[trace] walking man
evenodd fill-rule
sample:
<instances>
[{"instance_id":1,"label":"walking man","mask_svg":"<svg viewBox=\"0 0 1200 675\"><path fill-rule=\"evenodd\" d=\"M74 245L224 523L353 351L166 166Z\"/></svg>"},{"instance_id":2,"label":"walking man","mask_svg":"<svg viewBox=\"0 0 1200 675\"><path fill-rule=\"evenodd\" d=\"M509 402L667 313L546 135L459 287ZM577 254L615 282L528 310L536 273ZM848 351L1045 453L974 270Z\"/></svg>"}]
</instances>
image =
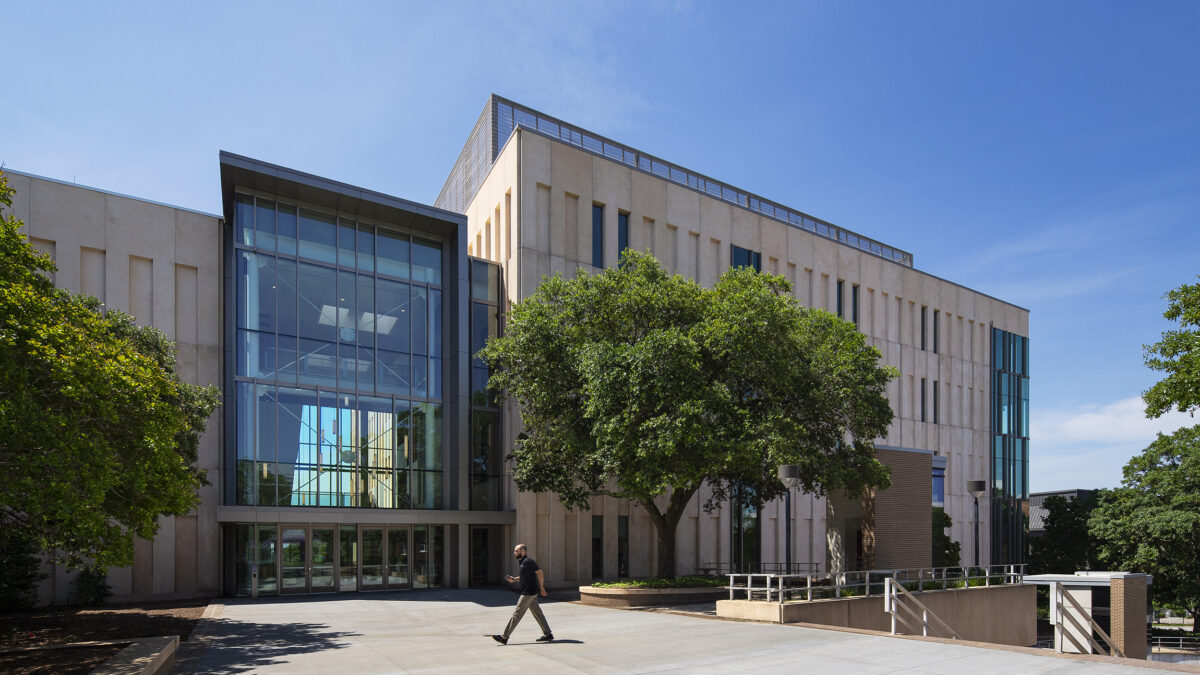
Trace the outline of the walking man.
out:
<instances>
[{"instance_id":1,"label":"walking man","mask_svg":"<svg viewBox=\"0 0 1200 675\"><path fill-rule=\"evenodd\" d=\"M520 595L517 605L503 633L492 635L493 640L505 645L527 610L531 611L544 634L536 640L539 642L551 642L554 638L538 602L538 595L546 596L547 592L544 586L544 577L543 572L536 562L527 555L527 547L523 544L518 544L514 549L514 556L519 562L519 576L506 575L506 580L511 583L518 582Z\"/></svg>"}]
</instances>

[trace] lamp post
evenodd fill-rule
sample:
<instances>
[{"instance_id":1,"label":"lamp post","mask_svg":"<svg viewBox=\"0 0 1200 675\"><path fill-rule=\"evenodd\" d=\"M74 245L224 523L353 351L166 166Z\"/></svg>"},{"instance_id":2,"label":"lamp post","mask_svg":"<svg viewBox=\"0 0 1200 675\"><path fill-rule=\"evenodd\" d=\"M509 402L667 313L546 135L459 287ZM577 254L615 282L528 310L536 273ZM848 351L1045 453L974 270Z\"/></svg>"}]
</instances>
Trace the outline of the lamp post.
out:
<instances>
[{"instance_id":1,"label":"lamp post","mask_svg":"<svg viewBox=\"0 0 1200 675\"><path fill-rule=\"evenodd\" d=\"M979 499L986 490L986 481L982 480L972 480L967 483L968 492L972 494L974 498L974 517L975 521L974 530L974 563L975 567L979 567Z\"/></svg>"},{"instance_id":2,"label":"lamp post","mask_svg":"<svg viewBox=\"0 0 1200 675\"><path fill-rule=\"evenodd\" d=\"M785 529L786 563L786 573L790 574L792 566L792 541L791 537L792 521L791 491L801 483L800 474L800 467L796 465L779 465L778 470L778 476L780 480L787 489L785 493L785 508L787 515Z\"/></svg>"}]
</instances>

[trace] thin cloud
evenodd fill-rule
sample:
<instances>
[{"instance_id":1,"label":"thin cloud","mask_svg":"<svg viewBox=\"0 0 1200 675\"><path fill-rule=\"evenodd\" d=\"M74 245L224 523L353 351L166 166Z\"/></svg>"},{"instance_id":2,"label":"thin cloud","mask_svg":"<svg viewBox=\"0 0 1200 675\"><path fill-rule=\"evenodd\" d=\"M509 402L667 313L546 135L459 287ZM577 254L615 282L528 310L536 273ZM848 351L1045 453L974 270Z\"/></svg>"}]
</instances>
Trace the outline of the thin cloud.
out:
<instances>
[{"instance_id":1,"label":"thin cloud","mask_svg":"<svg viewBox=\"0 0 1200 675\"><path fill-rule=\"evenodd\" d=\"M1182 427L1200 424L1200 420L1184 413L1172 412L1155 419L1146 419L1144 404L1140 397L1132 397L1105 404L1083 406L1067 410L1048 410L1033 413L1031 424L1031 439L1044 447L1090 443L1104 445L1139 443L1144 447L1154 440L1157 433L1171 433Z\"/></svg>"},{"instance_id":2,"label":"thin cloud","mask_svg":"<svg viewBox=\"0 0 1200 675\"><path fill-rule=\"evenodd\" d=\"M1183 413L1173 412L1156 419L1146 419L1144 405L1139 397L1131 397L1107 403L1087 405L1066 409L1034 409L1031 422L1031 461L1030 474L1031 490L1038 491L1058 489L1112 487L1119 485L1122 477L1121 469L1128 461L1155 440L1158 433L1170 434L1180 428L1200 424L1200 420Z\"/></svg>"},{"instance_id":3,"label":"thin cloud","mask_svg":"<svg viewBox=\"0 0 1200 675\"><path fill-rule=\"evenodd\" d=\"M1019 282L989 286L986 290L996 296L1004 298L1014 298L1019 303L1029 306L1044 302L1057 301L1094 293L1114 285L1123 279L1135 275L1140 269L1135 267L1122 270L1098 273L1085 276L1067 277L1050 277L1024 280Z\"/></svg>"}]
</instances>

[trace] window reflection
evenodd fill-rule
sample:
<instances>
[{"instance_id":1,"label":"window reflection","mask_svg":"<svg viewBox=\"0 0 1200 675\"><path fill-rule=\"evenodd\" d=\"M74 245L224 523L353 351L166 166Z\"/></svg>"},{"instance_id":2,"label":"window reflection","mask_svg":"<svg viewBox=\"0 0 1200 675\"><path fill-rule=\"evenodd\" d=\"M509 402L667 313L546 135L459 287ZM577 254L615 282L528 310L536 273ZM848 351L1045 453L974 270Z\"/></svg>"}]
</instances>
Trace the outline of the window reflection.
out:
<instances>
[{"instance_id":1,"label":"window reflection","mask_svg":"<svg viewBox=\"0 0 1200 675\"><path fill-rule=\"evenodd\" d=\"M240 224L236 234L235 346L232 365L236 376L235 488L233 498L238 504L380 508L442 508L442 409L437 401L407 401L408 396L439 399L442 393L442 291L426 284L441 284L442 243L386 228L239 194L234 212ZM372 273L415 280L411 283L376 276ZM301 257L309 262L288 259L274 253Z\"/></svg>"}]
</instances>

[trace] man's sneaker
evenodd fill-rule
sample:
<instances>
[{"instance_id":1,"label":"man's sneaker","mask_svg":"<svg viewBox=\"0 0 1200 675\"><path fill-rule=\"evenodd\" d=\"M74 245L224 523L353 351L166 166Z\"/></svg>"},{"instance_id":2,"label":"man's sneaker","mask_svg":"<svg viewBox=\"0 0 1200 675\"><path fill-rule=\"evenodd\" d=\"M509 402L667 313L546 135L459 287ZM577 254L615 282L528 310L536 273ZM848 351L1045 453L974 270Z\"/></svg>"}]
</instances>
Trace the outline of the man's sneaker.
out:
<instances>
[{"instance_id":1,"label":"man's sneaker","mask_svg":"<svg viewBox=\"0 0 1200 675\"><path fill-rule=\"evenodd\" d=\"M554 636L551 634L545 634L536 639L537 642L549 642L554 640Z\"/></svg>"},{"instance_id":2,"label":"man's sneaker","mask_svg":"<svg viewBox=\"0 0 1200 675\"><path fill-rule=\"evenodd\" d=\"M496 634L492 635L492 637L494 640L503 645L507 645L507 638L502 635Z\"/></svg>"}]
</instances>

